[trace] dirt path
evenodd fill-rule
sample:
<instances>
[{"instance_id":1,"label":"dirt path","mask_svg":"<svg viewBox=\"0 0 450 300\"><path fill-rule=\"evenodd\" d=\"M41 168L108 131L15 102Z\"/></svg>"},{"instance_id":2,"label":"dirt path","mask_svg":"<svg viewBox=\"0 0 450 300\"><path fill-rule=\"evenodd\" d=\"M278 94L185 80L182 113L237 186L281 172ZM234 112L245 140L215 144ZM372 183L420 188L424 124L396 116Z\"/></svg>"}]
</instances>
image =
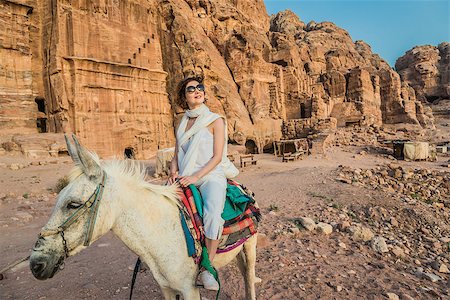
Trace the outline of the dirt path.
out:
<instances>
[{"instance_id":1,"label":"dirt path","mask_svg":"<svg viewBox=\"0 0 450 300\"><path fill-rule=\"evenodd\" d=\"M439 207L421 202L411 203L398 201L390 194L362 186L336 181L338 165L364 169L371 169L391 163L390 159L374 154L358 155L360 149L354 148L341 149L335 148L325 157L311 157L291 163L281 163L281 159L267 154L258 156L258 164L244 169L237 179L255 192L264 216L260 231L263 235L259 242L257 274L263 281L257 287L258 299L387 299L390 292L404 299L428 299L449 298L448 275L433 269L429 264L438 260L444 264L448 263L448 251L443 251L446 239L438 245L439 239L430 232L419 232L418 224L440 224L440 239L449 237L448 207ZM132 271L136 256L110 233L83 252L67 260L65 268L51 280L41 281L34 279L26 263L5 274L6 278L0 281L0 299L127 299ZM0 268L17 259L28 255L40 229L46 222L54 204L55 195L51 191L57 180L72 167L67 158L60 158L42 165L30 165L18 170L10 170L7 166L13 162L14 158L4 158L1 177L0 209ZM223 288L220 299L244 299L244 284L236 266L230 266L220 271ZM370 243L357 240L342 225L363 225L377 235L385 237L389 246L389 252L379 253L373 250ZM148 270L139 274L134 299L162 299L159 289ZM299 225L299 217L308 217L317 222L324 222L333 226L333 232L328 235L314 231L308 231ZM432 168L442 170L437 163L395 162L405 167ZM423 272L437 274L441 279L435 283L418 274L421 267ZM393 247L399 245L410 252L400 257L392 253ZM203 297L214 300L214 294L202 292ZM393 227L393 218L398 224ZM415 222L423 218L423 223Z\"/></svg>"}]
</instances>

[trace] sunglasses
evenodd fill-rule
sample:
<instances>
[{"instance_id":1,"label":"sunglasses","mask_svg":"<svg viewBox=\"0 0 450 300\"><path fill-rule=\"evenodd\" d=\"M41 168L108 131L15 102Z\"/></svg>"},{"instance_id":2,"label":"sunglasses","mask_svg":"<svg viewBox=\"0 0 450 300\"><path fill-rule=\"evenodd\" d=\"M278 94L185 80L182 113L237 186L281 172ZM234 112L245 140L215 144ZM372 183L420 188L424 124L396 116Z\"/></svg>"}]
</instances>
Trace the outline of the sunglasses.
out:
<instances>
[{"instance_id":1,"label":"sunglasses","mask_svg":"<svg viewBox=\"0 0 450 300\"><path fill-rule=\"evenodd\" d=\"M186 87L185 91L188 93L191 93L195 92L196 88L199 92L204 92L205 90L205 86L203 84L199 84L196 86L190 86Z\"/></svg>"}]
</instances>

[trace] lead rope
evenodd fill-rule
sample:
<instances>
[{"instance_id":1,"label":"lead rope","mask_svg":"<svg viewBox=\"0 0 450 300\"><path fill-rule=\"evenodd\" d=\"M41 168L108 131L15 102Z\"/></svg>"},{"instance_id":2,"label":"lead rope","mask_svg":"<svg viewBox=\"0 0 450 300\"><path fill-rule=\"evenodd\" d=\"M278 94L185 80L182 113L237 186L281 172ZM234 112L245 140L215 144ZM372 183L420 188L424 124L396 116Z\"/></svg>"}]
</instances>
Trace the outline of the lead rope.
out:
<instances>
[{"instance_id":1,"label":"lead rope","mask_svg":"<svg viewBox=\"0 0 450 300\"><path fill-rule=\"evenodd\" d=\"M132 298L133 292L134 287L138 272L139 272L141 263L140 257L138 257L138 258L135 265L132 278L130 290L129 300L133 299Z\"/></svg>"}]
</instances>

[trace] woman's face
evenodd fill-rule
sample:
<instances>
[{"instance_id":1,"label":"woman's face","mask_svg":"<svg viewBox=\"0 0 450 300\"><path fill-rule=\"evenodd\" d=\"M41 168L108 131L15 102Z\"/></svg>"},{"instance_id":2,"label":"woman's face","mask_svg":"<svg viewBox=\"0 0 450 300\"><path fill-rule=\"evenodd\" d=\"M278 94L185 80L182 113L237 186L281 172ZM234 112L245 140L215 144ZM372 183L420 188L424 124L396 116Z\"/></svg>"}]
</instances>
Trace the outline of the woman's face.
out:
<instances>
[{"instance_id":1,"label":"woman's face","mask_svg":"<svg viewBox=\"0 0 450 300\"><path fill-rule=\"evenodd\" d=\"M205 96L204 85L196 81L189 81L185 88L185 93L186 101L188 105L189 109L194 109L198 107L203 104L205 100Z\"/></svg>"}]
</instances>

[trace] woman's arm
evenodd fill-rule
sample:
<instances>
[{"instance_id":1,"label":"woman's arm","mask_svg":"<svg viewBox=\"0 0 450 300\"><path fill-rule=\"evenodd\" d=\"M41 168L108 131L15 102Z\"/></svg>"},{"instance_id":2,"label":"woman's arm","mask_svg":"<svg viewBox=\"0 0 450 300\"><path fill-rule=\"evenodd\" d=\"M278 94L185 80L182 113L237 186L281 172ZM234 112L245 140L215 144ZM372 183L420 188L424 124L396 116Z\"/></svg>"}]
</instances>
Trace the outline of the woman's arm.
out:
<instances>
[{"instance_id":1,"label":"woman's arm","mask_svg":"<svg viewBox=\"0 0 450 300\"><path fill-rule=\"evenodd\" d=\"M180 183L184 186L188 186L189 184L193 184L212 170L222 161L222 158L225 141L225 124L222 118L219 118L212 123L213 145L213 156L204 167L192 175L190 176L185 176L180 179Z\"/></svg>"}]
</instances>

